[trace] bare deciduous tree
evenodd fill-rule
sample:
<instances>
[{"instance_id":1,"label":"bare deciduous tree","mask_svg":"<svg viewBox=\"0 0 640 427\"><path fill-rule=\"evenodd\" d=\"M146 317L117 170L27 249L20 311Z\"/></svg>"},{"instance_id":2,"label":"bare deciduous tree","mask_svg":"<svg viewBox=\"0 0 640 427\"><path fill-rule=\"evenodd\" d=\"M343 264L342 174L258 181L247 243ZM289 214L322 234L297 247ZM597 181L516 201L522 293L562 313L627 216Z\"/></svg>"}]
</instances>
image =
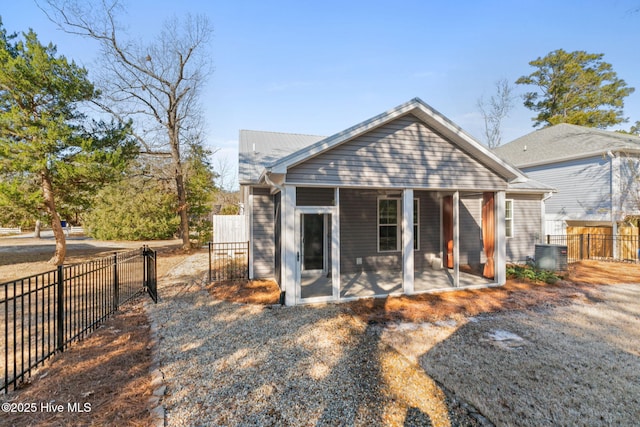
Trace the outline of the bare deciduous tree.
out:
<instances>
[{"instance_id":1,"label":"bare deciduous tree","mask_svg":"<svg viewBox=\"0 0 640 427\"><path fill-rule=\"evenodd\" d=\"M182 20L174 18L165 22L159 34L149 42L120 38L123 33L116 16L123 9L119 0L102 0L98 5L76 0L46 0L47 7L45 13L66 32L91 38L99 43L102 50L101 66L97 80L103 96L99 106L122 122L133 119L135 135L148 154L171 156L171 176L175 182L180 220L180 232L184 249L190 249L188 204L186 196L182 154L185 144L202 142L202 111L199 97L207 76L211 71L210 56L207 50L212 31L207 18L201 15L193 17L188 15Z\"/></svg>"},{"instance_id":2,"label":"bare deciduous tree","mask_svg":"<svg viewBox=\"0 0 640 427\"><path fill-rule=\"evenodd\" d=\"M480 97L477 102L477 106L481 113L484 121L486 143L489 148L496 148L502 143L502 120L506 118L513 107L513 102L514 98L511 87L507 79L502 79L495 82L496 93L487 100L483 97Z\"/></svg>"}]
</instances>

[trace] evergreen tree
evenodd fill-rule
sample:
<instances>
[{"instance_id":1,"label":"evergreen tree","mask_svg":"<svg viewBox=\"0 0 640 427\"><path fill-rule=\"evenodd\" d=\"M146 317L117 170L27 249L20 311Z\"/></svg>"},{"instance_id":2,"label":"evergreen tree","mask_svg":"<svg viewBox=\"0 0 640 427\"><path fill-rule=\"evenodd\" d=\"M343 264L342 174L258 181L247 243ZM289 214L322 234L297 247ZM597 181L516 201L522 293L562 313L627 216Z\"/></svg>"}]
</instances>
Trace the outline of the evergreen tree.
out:
<instances>
[{"instance_id":1,"label":"evergreen tree","mask_svg":"<svg viewBox=\"0 0 640 427\"><path fill-rule=\"evenodd\" d=\"M539 125L548 126L560 123L567 123L590 127L605 128L626 121L623 116L624 98L633 92L634 88L628 87L625 81L618 77L611 64L603 61L603 54L591 54L584 51L567 52L560 49L528 63L537 70L527 76L520 77L515 83L538 86L538 91L529 92L524 95L524 106L538 113L534 120L534 127Z\"/></svg>"},{"instance_id":2,"label":"evergreen tree","mask_svg":"<svg viewBox=\"0 0 640 427\"><path fill-rule=\"evenodd\" d=\"M56 240L55 254L49 262L59 265L63 263L66 255L66 241L60 221L59 209L61 204L79 202L91 188L123 168L127 160L136 154L137 147L128 136L130 125L114 125L94 122L91 126L81 110L82 103L95 99L99 95L88 78L87 70L58 55L54 45L42 46L33 30L25 33L15 42L1 28L0 45L0 188L1 200L23 205L34 212L34 219L39 211L45 211L50 220Z\"/></svg>"}]
</instances>

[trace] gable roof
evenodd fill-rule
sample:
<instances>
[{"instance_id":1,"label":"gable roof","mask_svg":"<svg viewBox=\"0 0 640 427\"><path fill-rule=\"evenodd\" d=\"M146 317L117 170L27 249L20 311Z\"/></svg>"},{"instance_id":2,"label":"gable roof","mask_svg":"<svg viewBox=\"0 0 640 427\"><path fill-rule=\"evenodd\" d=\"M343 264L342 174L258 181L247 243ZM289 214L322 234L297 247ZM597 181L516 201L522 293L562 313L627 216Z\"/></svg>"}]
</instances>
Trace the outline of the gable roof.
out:
<instances>
[{"instance_id":1,"label":"gable roof","mask_svg":"<svg viewBox=\"0 0 640 427\"><path fill-rule=\"evenodd\" d=\"M521 171L498 156L444 116L418 98L414 98L408 102L329 137L310 135L244 130L240 130L239 147L239 184L257 184L263 181L264 174L285 174L289 168L295 166L374 129L405 115L413 115L458 147L472 156L504 178L509 182L509 189L517 191L544 192L555 190L551 187L526 177Z\"/></svg>"},{"instance_id":2,"label":"gable roof","mask_svg":"<svg viewBox=\"0 0 640 427\"><path fill-rule=\"evenodd\" d=\"M337 146L407 114L412 114L459 147L509 181L527 179L520 171L500 158L444 116L418 98L414 98L406 103L360 123L334 135L302 148L266 166L266 173L286 173L289 168L308 160Z\"/></svg>"},{"instance_id":3,"label":"gable roof","mask_svg":"<svg viewBox=\"0 0 640 427\"><path fill-rule=\"evenodd\" d=\"M605 154L609 151L613 152L620 151L627 152L640 151L640 137L632 135L569 124L560 124L537 130L495 149L495 153L517 167L529 167L542 165Z\"/></svg>"},{"instance_id":4,"label":"gable roof","mask_svg":"<svg viewBox=\"0 0 640 427\"><path fill-rule=\"evenodd\" d=\"M324 136L258 131L246 130L240 130L239 141L239 183L257 183L266 166L300 149L311 145L325 138Z\"/></svg>"}]
</instances>

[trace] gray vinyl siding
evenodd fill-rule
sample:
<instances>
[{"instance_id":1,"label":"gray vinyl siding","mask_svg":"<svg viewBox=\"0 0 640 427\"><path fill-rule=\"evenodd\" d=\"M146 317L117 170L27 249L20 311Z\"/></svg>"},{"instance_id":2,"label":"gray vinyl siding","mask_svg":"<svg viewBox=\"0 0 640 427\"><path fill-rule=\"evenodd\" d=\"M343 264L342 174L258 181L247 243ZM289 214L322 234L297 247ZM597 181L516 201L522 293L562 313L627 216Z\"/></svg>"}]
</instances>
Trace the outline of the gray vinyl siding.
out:
<instances>
[{"instance_id":1,"label":"gray vinyl siding","mask_svg":"<svg viewBox=\"0 0 640 427\"><path fill-rule=\"evenodd\" d=\"M431 267L427 261L428 254L440 255L440 200L436 197L436 193L427 191L413 191L413 198L419 200L420 206L420 234L418 237L420 241L419 249L413 253L414 267L417 270L423 270Z\"/></svg>"},{"instance_id":2,"label":"gray vinyl siding","mask_svg":"<svg viewBox=\"0 0 640 427\"><path fill-rule=\"evenodd\" d=\"M334 188L326 188L304 187L296 187L296 206L335 206L335 192Z\"/></svg>"},{"instance_id":3,"label":"gray vinyl siding","mask_svg":"<svg viewBox=\"0 0 640 427\"><path fill-rule=\"evenodd\" d=\"M568 219L583 220L611 221L611 169L608 157L603 156L589 158L523 169L529 177L552 187L558 191L546 202L546 213L564 216Z\"/></svg>"},{"instance_id":4,"label":"gray vinyl siding","mask_svg":"<svg viewBox=\"0 0 640 427\"><path fill-rule=\"evenodd\" d=\"M290 169L287 173L287 181L293 183L326 183L330 185L375 186L382 187L392 186L431 189L455 188L460 189L505 189L507 184L503 178L427 127L413 115L407 115L338 146Z\"/></svg>"},{"instance_id":5,"label":"gray vinyl siding","mask_svg":"<svg viewBox=\"0 0 640 427\"><path fill-rule=\"evenodd\" d=\"M377 192L370 190L346 190L340 190L340 236L341 248L340 252L341 272L347 274L361 271L398 270L402 269L402 255L400 251L396 252L377 253L377 244L378 227L377 220ZM359 257L363 259L362 265L357 265L355 260Z\"/></svg>"},{"instance_id":6,"label":"gray vinyl siding","mask_svg":"<svg viewBox=\"0 0 640 427\"><path fill-rule=\"evenodd\" d=\"M364 190L351 190L343 189L340 193L341 267L341 272L348 274L361 271L402 270L402 252L378 252L377 241L378 230L377 215L377 207L378 195L376 191ZM427 254L438 254L440 250L440 202L434 192L416 191L413 198L418 200L420 217L419 228L419 250L414 252L415 269L431 268L427 262ZM359 257L363 259L362 265L357 265L355 260Z\"/></svg>"},{"instance_id":7,"label":"gray vinyl siding","mask_svg":"<svg viewBox=\"0 0 640 427\"><path fill-rule=\"evenodd\" d=\"M253 270L255 278L273 278L275 274L274 263L275 244L274 237L274 209L273 198L268 188L253 188L253 201L252 210L253 216L252 220L253 232Z\"/></svg>"},{"instance_id":8,"label":"gray vinyl siding","mask_svg":"<svg viewBox=\"0 0 640 427\"><path fill-rule=\"evenodd\" d=\"M506 239L506 256L507 262L521 263L526 262L527 257L534 257L535 248L535 244L541 242L541 229L542 223L541 200L539 195L531 195L513 194L507 193L506 198L513 200L513 210L514 236Z\"/></svg>"},{"instance_id":9,"label":"gray vinyl siding","mask_svg":"<svg viewBox=\"0 0 640 427\"><path fill-rule=\"evenodd\" d=\"M475 195L473 196L461 196L459 208L460 220L460 236L459 253L460 265L479 266L481 259L481 252L483 251L482 234L482 195Z\"/></svg>"}]
</instances>

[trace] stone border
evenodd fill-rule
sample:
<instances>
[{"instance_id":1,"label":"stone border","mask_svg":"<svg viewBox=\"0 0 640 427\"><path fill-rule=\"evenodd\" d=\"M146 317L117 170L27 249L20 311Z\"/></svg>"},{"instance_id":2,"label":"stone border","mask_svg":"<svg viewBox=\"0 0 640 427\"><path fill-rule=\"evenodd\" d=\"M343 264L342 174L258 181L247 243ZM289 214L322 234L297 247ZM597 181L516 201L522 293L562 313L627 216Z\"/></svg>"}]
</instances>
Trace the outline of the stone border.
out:
<instances>
[{"instance_id":1,"label":"stone border","mask_svg":"<svg viewBox=\"0 0 640 427\"><path fill-rule=\"evenodd\" d=\"M148 409L153 419L152 427L165 427L165 407L161 404L166 391L165 377L159 365L158 359L155 354L158 347L158 329L156 324L148 315L147 307L144 307L149 321L151 338L149 348L151 349L153 361L150 368L151 382L151 386L153 389L152 395L148 400ZM151 302L147 301L143 304L151 304Z\"/></svg>"}]
</instances>

